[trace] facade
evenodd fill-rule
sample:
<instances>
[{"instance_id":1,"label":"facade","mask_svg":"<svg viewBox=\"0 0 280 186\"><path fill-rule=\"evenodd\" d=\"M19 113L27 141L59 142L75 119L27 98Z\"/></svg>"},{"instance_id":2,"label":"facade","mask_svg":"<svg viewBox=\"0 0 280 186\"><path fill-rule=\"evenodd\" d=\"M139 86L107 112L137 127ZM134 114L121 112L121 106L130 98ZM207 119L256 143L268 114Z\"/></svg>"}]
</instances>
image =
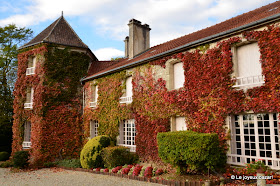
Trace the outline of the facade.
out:
<instances>
[{"instance_id":1,"label":"facade","mask_svg":"<svg viewBox=\"0 0 280 186\"><path fill-rule=\"evenodd\" d=\"M83 93L83 119L81 127L83 142L97 135L105 134L110 136L119 145L128 147L131 151L135 152L144 160L158 160L156 137L158 132L186 130L208 133L214 132L218 133L221 144L227 152L228 163L236 165L243 165L251 161L261 159L268 165L274 169L280 169L279 148L280 74L280 39L279 35L280 31L279 23L280 19L280 2L276 2L233 18L218 24L150 48L149 44L150 26L134 19L129 21L129 36L125 38L125 58L114 61L99 61L89 52L91 61L87 74L82 80L83 89L79 91ZM38 105L32 103L32 97L36 101L38 90L32 87L27 87L24 107L36 109ZM24 131L30 131L31 125L31 135L26 135L14 143L24 147L26 140L31 139L31 152L34 148L32 140L36 141L32 131L33 124L31 119L31 123L25 123ZM36 75L37 63L31 62L26 65L26 74L31 74L34 67ZM19 127L14 126L14 132ZM64 113L63 117L70 113Z\"/></svg>"}]
</instances>

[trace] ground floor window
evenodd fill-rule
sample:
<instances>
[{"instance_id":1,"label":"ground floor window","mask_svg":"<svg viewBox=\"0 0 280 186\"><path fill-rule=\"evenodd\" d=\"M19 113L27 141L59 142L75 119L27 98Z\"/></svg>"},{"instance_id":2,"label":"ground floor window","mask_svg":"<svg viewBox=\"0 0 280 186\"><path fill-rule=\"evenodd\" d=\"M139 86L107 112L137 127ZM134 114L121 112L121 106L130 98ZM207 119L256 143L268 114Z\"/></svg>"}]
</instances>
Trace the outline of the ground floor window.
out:
<instances>
[{"instance_id":1,"label":"ground floor window","mask_svg":"<svg viewBox=\"0 0 280 186\"><path fill-rule=\"evenodd\" d=\"M26 121L24 125L24 137L22 147L23 145L23 149L27 149L31 147L31 123L30 121Z\"/></svg>"},{"instance_id":2,"label":"ground floor window","mask_svg":"<svg viewBox=\"0 0 280 186\"><path fill-rule=\"evenodd\" d=\"M260 113L258 114L251 114L235 115L231 117L231 152L228 156L229 163L236 164L244 164L249 163L256 160L262 159L266 165L270 166L273 168L280 169L279 148L279 140L278 136L279 132L278 123L278 114L274 113Z\"/></svg>"},{"instance_id":3,"label":"ground floor window","mask_svg":"<svg viewBox=\"0 0 280 186\"><path fill-rule=\"evenodd\" d=\"M120 125L120 129L119 134L120 132L120 138L119 145L125 146L130 148L130 152L131 151L135 152L136 151L135 138L136 134L135 121L134 119L130 119L128 120L124 120Z\"/></svg>"},{"instance_id":4,"label":"ground floor window","mask_svg":"<svg viewBox=\"0 0 280 186\"><path fill-rule=\"evenodd\" d=\"M99 125L97 120L93 120L95 121L90 121L90 138L94 138L94 137L98 136L98 129Z\"/></svg>"}]
</instances>

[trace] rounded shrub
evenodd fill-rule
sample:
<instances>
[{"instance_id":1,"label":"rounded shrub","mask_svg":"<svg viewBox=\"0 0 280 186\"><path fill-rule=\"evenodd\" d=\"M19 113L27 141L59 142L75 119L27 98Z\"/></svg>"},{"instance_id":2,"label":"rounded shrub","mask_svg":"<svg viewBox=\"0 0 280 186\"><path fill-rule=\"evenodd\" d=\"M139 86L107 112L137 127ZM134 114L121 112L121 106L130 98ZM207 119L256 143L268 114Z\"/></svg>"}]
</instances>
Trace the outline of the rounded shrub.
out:
<instances>
[{"instance_id":1,"label":"rounded shrub","mask_svg":"<svg viewBox=\"0 0 280 186\"><path fill-rule=\"evenodd\" d=\"M4 161L8 160L10 155L9 154L8 152L2 151L4 152L0 152L0 161Z\"/></svg>"},{"instance_id":2,"label":"rounded shrub","mask_svg":"<svg viewBox=\"0 0 280 186\"><path fill-rule=\"evenodd\" d=\"M135 153L131 153L129 150L129 148L121 146L117 146L113 147L107 147L103 149L101 154L104 162L105 167L110 168L111 168L127 164L132 164L137 163L138 159L138 157Z\"/></svg>"},{"instance_id":3,"label":"rounded shrub","mask_svg":"<svg viewBox=\"0 0 280 186\"><path fill-rule=\"evenodd\" d=\"M108 136L102 135L93 138L86 143L83 148L81 152L80 157L81 166L88 169L91 168L104 167L104 164L102 159L101 154L102 149L109 146L110 144L110 139Z\"/></svg>"},{"instance_id":4,"label":"rounded shrub","mask_svg":"<svg viewBox=\"0 0 280 186\"><path fill-rule=\"evenodd\" d=\"M13 166L17 168L23 168L27 167L29 163L28 164L29 156L29 152L27 151L18 151L17 153L16 151L13 157Z\"/></svg>"}]
</instances>

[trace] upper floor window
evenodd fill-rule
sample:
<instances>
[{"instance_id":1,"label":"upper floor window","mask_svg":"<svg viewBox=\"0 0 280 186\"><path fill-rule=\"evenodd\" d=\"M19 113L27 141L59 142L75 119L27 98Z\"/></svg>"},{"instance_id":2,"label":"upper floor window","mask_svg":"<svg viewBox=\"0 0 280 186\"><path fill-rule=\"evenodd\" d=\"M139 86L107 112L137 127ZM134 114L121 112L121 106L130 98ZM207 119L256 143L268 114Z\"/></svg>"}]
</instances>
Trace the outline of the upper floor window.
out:
<instances>
[{"instance_id":1,"label":"upper floor window","mask_svg":"<svg viewBox=\"0 0 280 186\"><path fill-rule=\"evenodd\" d=\"M131 103L132 101L132 94L133 96L132 87L132 76L131 76L127 78L126 81L126 88L124 96L123 95L120 99L120 103Z\"/></svg>"},{"instance_id":2,"label":"upper floor window","mask_svg":"<svg viewBox=\"0 0 280 186\"><path fill-rule=\"evenodd\" d=\"M31 123L30 121L26 121L24 125L24 138L22 146L23 146L23 149L27 149L31 147Z\"/></svg>"},{"instance_id":3,"label":"upper floor window","mask_svg":"<svg viewBox=\"0 0 280 186\"><path fill-rule=\"evenodd\" d=\"M93 85L91 88L92 98L91 96L90 107L96 108L95 107L97 106L98 94L98 86L97 85Z\"/></svg>"},{"instance_id":4,"label":"upper floor window","mask_svg":"<svg viewBox=\"0 0 280 186\"><path fill-rule=\"evenodd\" d=\"M236 47L235 52L235 59L234 63L235 67L236 85L233 87L248 88L262 85L264 83L264 79L262 75L262 70L260 60L260 55L259 48L257 42L253 43L252 43Z\"/></svg>"},{"instance_id":5,"label":"upper floor window","mask_svg":"<svg viewBox=\"0 0 280 186\"><path fill-rule=\"evenodd\" d=\"M33 103L34 91L33 87L28 87L27 90L26 98L26 102L24 104L24 108L27 109L32 109L33 107Z\"/></svg>"},{"instance_id":6,"label":"upper floor window","mask_svg":"<svg viewBox=\"0 0 280 186\"><path fill-rule=\"evenodd\" d=\"M28 59L28 66L26 71L26 75L30 75L35 74L36 59L36 57L34 56L30 56Z\"/></svg>"},{"instance_id":7,"label":"upper floor window","mask_svg":"<svg viewBox=\"0 0 280 186\"><path fill-rule=\"evenodd\" d=\"M185 79L184 74L183 63L181 62L177 63L176 62L173 66L173 79L174 89L178 89L184 86L184 83Z\"/></svg>"},{"instance_id":8,"label":"upper floor window","mask_svg":"<svg viewBox=\"0 0 280 186\"><path fill-rule=\"evenodd\" d=\"M98 136L98 129L99 125L97 120L93 120L95 121L90 121L90 138L94 138L94 137Z\"/></svg>"}]
</instances>

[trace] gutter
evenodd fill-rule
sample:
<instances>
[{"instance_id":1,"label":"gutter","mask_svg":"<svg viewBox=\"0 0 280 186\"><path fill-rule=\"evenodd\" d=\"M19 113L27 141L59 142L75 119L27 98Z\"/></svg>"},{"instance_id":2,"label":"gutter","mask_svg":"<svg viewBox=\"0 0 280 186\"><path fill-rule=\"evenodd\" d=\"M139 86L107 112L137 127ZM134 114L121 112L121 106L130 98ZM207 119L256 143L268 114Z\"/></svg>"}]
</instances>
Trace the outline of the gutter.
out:
<instances>
[{"instance_id":1,"label":"gutter","mask_svg":"<svg viewBox=\"0 0 280 186\"><path fill-rule=\"evenodd\" d=\"M81 82L86 81L91 79L95 79L100 77L103 76L129 68L141 65L146 63L149 61L155 60L161 57L169 56L170 55L176 53L181 52L187 49L188 48L210 42L210 41L217 40L223 37L230 35L237 32L241 32L250 28L258 27L268 23L274 22L276 20L280 18L280 13L267 17L257 21L228 30L223 32L206 37L186 44L181 46L164 52L144 59L113 69L93 76L81 79Z\"/></svg>"}]
</instances>

